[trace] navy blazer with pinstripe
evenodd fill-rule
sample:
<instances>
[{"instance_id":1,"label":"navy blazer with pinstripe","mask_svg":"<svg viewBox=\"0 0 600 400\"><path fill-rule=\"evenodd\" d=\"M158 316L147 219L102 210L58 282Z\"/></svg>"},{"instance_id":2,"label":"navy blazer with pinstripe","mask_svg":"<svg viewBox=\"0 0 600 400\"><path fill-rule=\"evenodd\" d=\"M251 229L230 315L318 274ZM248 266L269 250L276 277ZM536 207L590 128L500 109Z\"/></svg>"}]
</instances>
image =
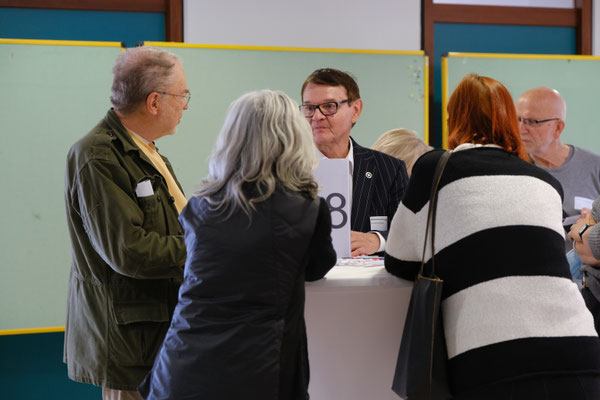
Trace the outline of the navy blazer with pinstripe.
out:
<instances>
[{"instance_id":1,"label":"navy blazer with pinstripe","mask_svg":"<svg viewBox=\"0 0 600 400\"><path fill-rule=\"evenodd\" d=\"M351 218L351 231L367 232L371 231L370 216L388 216L388 229L380 234L387 239L390 223L402 198L408 182L407 170L403 161L383 153L360 146L351 137L354 156L353 179L353 188Z\"/></svg>"}]
</instances>

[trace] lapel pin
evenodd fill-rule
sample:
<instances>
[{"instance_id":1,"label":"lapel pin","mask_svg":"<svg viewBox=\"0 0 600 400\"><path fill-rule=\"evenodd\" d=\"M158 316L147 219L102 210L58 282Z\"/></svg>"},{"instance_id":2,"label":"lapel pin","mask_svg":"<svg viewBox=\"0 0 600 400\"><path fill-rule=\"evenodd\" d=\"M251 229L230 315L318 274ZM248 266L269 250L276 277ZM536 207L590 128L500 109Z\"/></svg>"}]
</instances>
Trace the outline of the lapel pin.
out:
<instances>
[{"instance_id":1,"label":"lapel pin","mask_svg":"<svg viewBox=\"0 0 600 400\"><path fill-rule=\"evenodd\" d=\"M365 176L366 176L367 179L371 179L373 175L371 172L366 172Z\"/></svg>"}]
</instances>

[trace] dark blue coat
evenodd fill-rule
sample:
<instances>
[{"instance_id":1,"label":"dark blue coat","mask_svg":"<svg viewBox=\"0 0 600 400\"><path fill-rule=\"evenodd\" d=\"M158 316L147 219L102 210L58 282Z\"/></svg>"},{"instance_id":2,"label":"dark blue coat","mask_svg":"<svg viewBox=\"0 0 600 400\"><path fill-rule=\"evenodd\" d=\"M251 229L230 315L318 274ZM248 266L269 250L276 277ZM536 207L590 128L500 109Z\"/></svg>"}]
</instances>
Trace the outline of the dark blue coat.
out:
<instances>
[{"instance_id":1,"label":"dark blue coat","mask_svg":"<svg viewBox=\"0 0 600 400\"><path fill-rule=\"evenodd\" d=\"M336 258L330 239L331 226L330 213L325 201L279 188L269 199L256 205L251 221L240 211L227 219L209 210L207 202L193 197L179 218L185 229L185 238L188 255L182 284L172 323L157 357L152 371L139 388L144 397L154 399L198 399L207 400L250 399L265 400L306 399L309 375L304 316L305 281L321 279L335 263Z\"/></svg>"}]
</instances>

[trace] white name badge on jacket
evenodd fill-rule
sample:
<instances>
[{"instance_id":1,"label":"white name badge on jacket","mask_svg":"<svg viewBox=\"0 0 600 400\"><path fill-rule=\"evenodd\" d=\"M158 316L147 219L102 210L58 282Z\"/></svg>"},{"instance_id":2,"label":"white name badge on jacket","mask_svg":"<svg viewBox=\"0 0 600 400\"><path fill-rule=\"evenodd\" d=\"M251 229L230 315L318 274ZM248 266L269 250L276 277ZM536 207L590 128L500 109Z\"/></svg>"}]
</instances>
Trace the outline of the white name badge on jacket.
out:
<instances>
[{"instance_id":1,"label":"white name badge on jacket","mask_svg":"<svg viewBox=\"0 0 600 400\"><path fill-rule=\"evenodd\" d=\"M371 216L370 218L370 222L371 226L370 227L371 231L375 231L386 232L388 229L388 217L386 216Z\"/></svg>"}]
</instances>

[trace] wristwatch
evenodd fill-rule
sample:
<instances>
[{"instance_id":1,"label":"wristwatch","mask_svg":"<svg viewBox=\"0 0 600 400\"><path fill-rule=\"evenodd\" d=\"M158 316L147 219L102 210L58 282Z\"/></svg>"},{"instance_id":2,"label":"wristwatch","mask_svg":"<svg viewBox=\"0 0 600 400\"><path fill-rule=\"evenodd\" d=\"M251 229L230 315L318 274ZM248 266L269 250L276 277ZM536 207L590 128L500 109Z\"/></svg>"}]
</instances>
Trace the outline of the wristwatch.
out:
<instances>
[{"instance_id":1,"label":"wristwatch","mask_svg":"<svg viewBox=\"0 0 600 400\"><path fill-rule=\"evenodd\" d=\"M578 232L581 240L582 238L582 236L591 225L587 224L584 224L580 229Z\"/></svg>"}]
</instances>

